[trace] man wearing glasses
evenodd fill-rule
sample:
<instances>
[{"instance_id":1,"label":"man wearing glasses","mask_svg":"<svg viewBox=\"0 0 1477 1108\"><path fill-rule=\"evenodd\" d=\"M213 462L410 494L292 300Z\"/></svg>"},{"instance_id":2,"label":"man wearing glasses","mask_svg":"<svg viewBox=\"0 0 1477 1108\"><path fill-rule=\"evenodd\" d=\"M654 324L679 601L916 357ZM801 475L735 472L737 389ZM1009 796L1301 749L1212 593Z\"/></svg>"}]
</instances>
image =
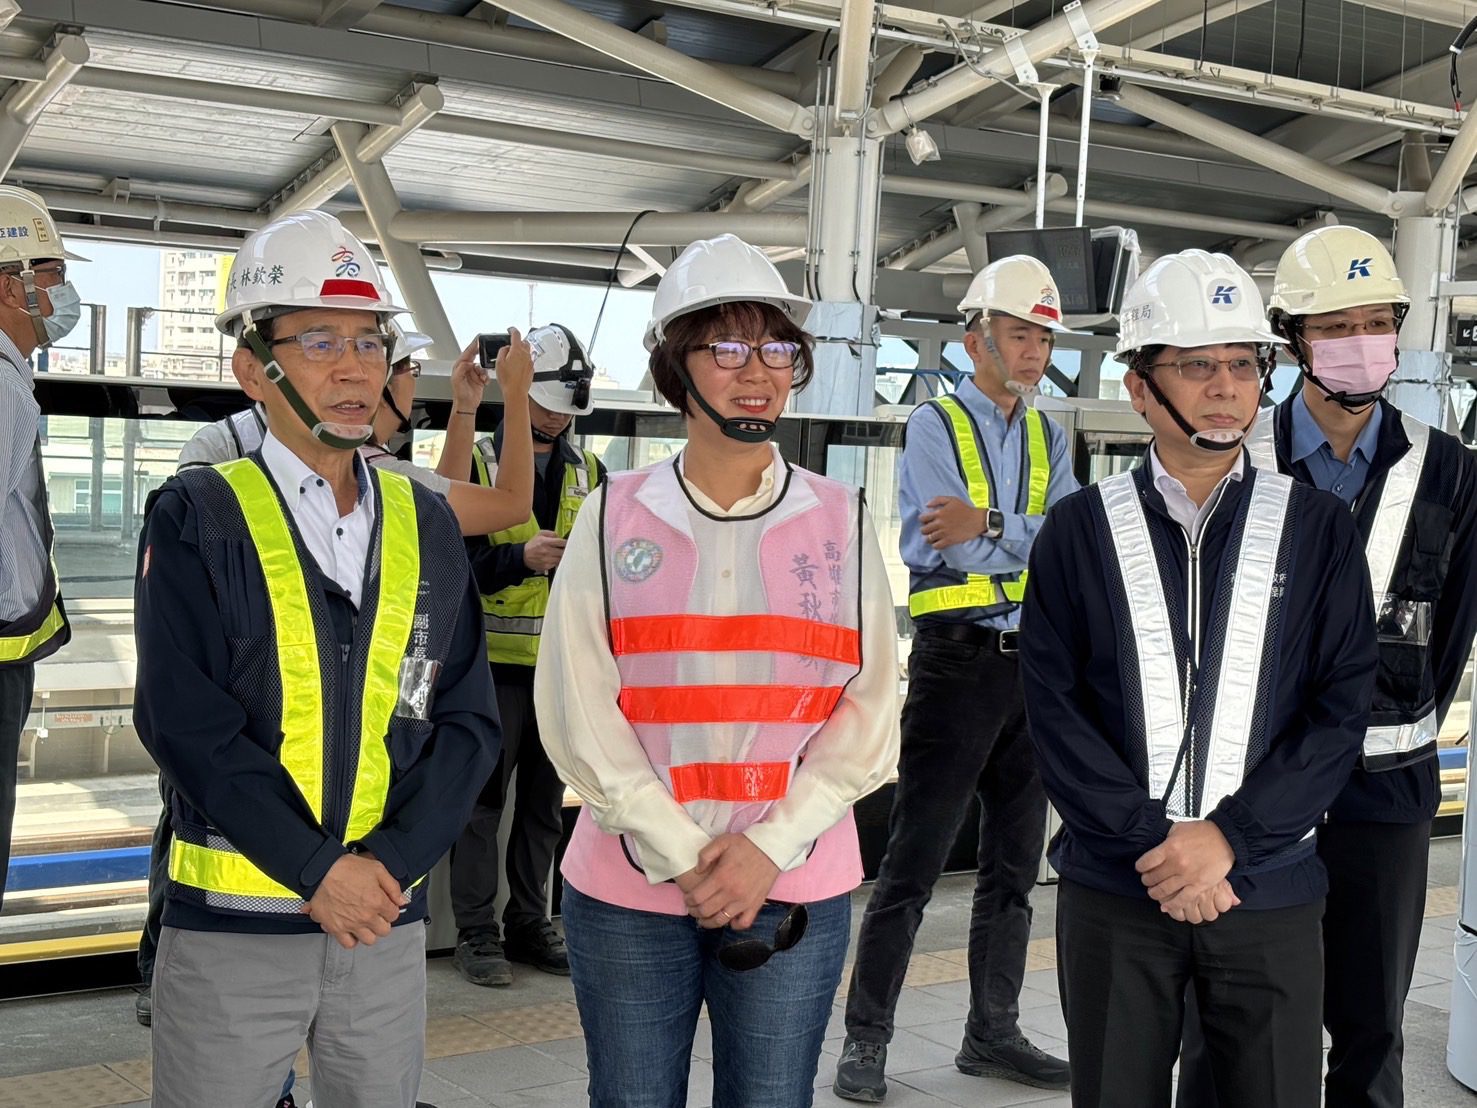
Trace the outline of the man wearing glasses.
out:
<instances>
[{"instance_id":1,"label":"man wearing glasses","mask_svg":"<svg viewBox=\"0 0 1477 1108\"><path fill-rule=\"evenodd\" d=\"M1409 301L1392 259L1380 240L1357 228L1338 226L1311 231L1290 246L1280 261L1271 302L1272 324L1286 340L1302 372L1302 389L1278 407L1252 449L1262 464L1335 495L1349 508L1364 543L1370 570L1380 661L1371 715L1358 764L1317 832L1318 852L1328 870L1329 892L1324 921L1324 1023L1331 1037L1324 1097L1329 1108L1398 1108L1402 1103L1403 1013L1418 951L1424 913L1431 825L1440 801L1437 735L1463 676L1477 626L1477 462L1457 439L1404 414L1382 395L1398 364L1397 338ZM1192 1029L1187 1037L1180 1103L1215 1108L1214 1101L1193 1094L1206 1086L1206 1064Z\"/></svg>"},{"instance_id":2,"label":"man wearing glasses","mask_svg":"<svg viewBox=\"0 0 1477 1108\"><path fill-rule=\"evenodd\" d=\"M497 756L499 734L475 588L455 520L444 499L359 457L389 371L388 317L397 312L363 243L322 212L306 212L273 222L247 238L237 256L219 327L238 341L232 364L247 394L266 408L267 433L259 451L230 463L181 471L151 500L142 541L135 604L138 668L134 715L140 737L167 779L173 828L168 888L154 974L153 1053L154 1105L180 1108L208 1103L271 1104L306 1039L316 1104L412 1108L420 1081L425 1025L425 876L454 839Z\"/></svg>"},{"instance_id":3,"label":"man wearing glasses","mask_svg":"<svg viewBox=\"0 0 1477 1108\"><path fill-rule=\"evenodd\" d=\"M1188 985L1193 983L1222 1108L1317 1105L1320 1096L1322 963L1320 925L1328 882L1312 833L1353 767L1367 722L1376 661L1368 576L1355 523L1337 498L1248 463L1242 442L1255 421L1274 342L1253 279L1226 256L1193 250L1160 258L1124 296L1118 351L1133 404L1155 433L1144 463L1065 500L1049 516L1033 548L1021 633L1021 653L1032 742L1048 795L1064 820L1050 857L1060 876L1056 933L1062 1001L1071 1050L1073 1104L1168 1108Z\"/></svg>"},{"instance_id":4,"label":"man wearing glasses","mask_svg":"<svg viewBox=\"0 0 1477 1108\"><path fill-rule=\"evenodd\" d=\"M451 854L450 894L459 937L452 964L468 982L486 987L512 984L511 960L563 977L571 973L564 942L549 917L548 896L554 858L561 837L564 787L540 740L533 700L533 679L549 591L577 515L590 491L604 480L605 469L592 451L578 449L569 441L573 420L594 410L589 388L595 370L572 331L557 324L534 329L528 337L535 364L529 402L536 470L532 513L516 524L468 541L469 554L482 599L489 659L495 683L504 739L500 765L484 788ZM479 484L490 487L499 470L498 461L507 448L505 427L499 426L493 437L477 440L471 476ZM505 862L508 888L500 932L494 906L499 884L498 828L515 768L517 785ZM471 421L456 411L449 436L470 433Z\"/></svg>"},{"instance_id":5,"label":"man wearing glasses","mask_svg":"<svg viewBox=\"0 0 1477 1108\"><path fill-rule=\"evenodd\" d=\"M0 904L3 898L15 805L19 742L30 709L36 662L60 649L70 638L52 558L52 529L39 441L40 408L33 394L32 353L67 336L80 318L80 298L66 278L66 259L77 257L65 251L48 209L37 194L11 186L0 186L0 365L0 450L3 454L4 491L0 503Z\"/></svg>"},{"instance_id":6,"label":"man wearing glasses","mask_svg":"<svg viewBox=\"0 0 1477 1108\"><path fill-rule=\"evenodd\" d=\"M910 569L910 612L916 625L888 845L862 924L846 1007L846 1038L832 1089L845 1099L876 1103L884 1098L886 1051L894 1031L894 1012L924 908L974 798L979 798L978 873L969 938L970 1005L956 1066L966 1074L998 1077L1041 1088L1066 1088L1069 1066L1028 1041L1017 1024L1031 920L1029 899L1041 858L1047 808L1028 743L1017 661L1019 611L1029 550L1050 506L1076 489L1063 431L1030 405L1062 326L1060 293L1043 263L1016 255L991 264L976 277L959 307L966 317L965 349L976 370L953 394L923 404L910 416L899 473L902 557Z\"/></svg>"}]
</instances>

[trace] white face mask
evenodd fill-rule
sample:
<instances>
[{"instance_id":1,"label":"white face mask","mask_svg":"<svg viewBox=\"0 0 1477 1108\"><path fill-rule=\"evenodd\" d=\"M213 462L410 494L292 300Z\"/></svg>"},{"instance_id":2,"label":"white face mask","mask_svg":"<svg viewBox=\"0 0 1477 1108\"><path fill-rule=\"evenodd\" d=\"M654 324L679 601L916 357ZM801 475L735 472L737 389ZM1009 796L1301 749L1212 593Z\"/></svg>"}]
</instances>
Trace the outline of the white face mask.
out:
<instances>
[{"instance_id":1,"label":"white face mask","mask_svg":"<svg viewBox=\"0 0 1477 1108\"><path fill-rule=\"evenodd\" d=\"M49 344L55 344L68 336L80 321L81 311L80 296L70 282L63 283L46 290L53 310L51 315L43 317L42 322L47 335Z\"/></svg>"}]
</instances>

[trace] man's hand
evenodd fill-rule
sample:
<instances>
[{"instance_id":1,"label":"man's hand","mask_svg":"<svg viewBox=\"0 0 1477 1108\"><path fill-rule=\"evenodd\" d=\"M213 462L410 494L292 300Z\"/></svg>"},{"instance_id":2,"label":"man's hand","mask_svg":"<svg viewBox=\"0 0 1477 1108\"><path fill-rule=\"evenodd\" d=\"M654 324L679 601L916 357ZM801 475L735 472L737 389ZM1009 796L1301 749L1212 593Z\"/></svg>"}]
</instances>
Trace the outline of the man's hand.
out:
<instances>
[{"instance_id":1,"label":"man's hand","mask_svg":"<svg viewBox=\"0 0 1477 1108\"><path fill-rule=\"evenodd\" d=\"M511 396L527 396L532 383L533 367L530 345L517 328L509 327L510 344L498 351L495 364L496 375L505 399Z\"/></svg>"},{"instance_id":2,"label":"man's hand","mask_svg":"<svg viewBox=\"0 0 1477 1108\"><path fill-rule=\"evenodd\" d=\"M451 379L453 402L453 410L475 411L482 401L485 387L490 378L488 371L477 364L478 341L474 340L458 357L453 365Z\"/></svg>"},{"instance_id":3,"label":"man's hand","mask_svg":"<svg viewBox=\"0 0 1477 1108\"><path fill-rule=\"evenodd\" d=\"M566 540L560 538L554 531L540 530L524 544L523 559L525 566L531 571L537 573L545 573L559 565L566 546Z\"/></svg>"},{"instance_id":4,"label":"man's hand","mask_svg":"<svg viewBox=\"0 0 1477 1108\"><path fill-rule=\"evenodd\" d=\"M1235 861L1234 852L1217 826L1208 820L1174 822L1164 843L1147 852L1136 861L1136 868L1152 898L1162 904L1183 893L1196 902L1223 881Z\"/></svg>"},{"instance_id":5,"label":"man's hand","mask_svg":"<svg viewBox=\"0 0 1477 1108\"><path fill-rule=\"evenodd\" d=\"M1211 922L1241 903L1227 880L1223 880L1208 891L1195 898L1187 892L1183 892L1161 903L1161 911L1180 921L1195 924Z\"/></svg>"},{"instance_id":6,"label":"man's hand","mask_svg":"<svg viewBox=\"0 0 1477 1108\"><path fill-rule=\"evenodd\" d=\"M717 836L700 852L698 867L676 878L678 885L683 889L689 912L703 927L714 928L730 926L737 931L750 928L780 872L766 854L743 835L730 833Z\"/></svg>"},{"instance_id":7,"label":"man's hand","mask_svg":"<svg viewBox=\"0 0 1477 1108\"><path fill-rule=\"evenodd\" d=\"M955 497L936 497L927 502L926 509L919 517L920 530L925 540L935 549L941 549L973 540L983 534L987 525L987 512Z\"/></svg>"},{"instance_id":8,"label":"man's hand","mask_svg":"<svg viewBox=\"0 0 1477 1108\"><path fill-rule=\"evenodd\" d=\"M397 881L380 862L367 855L345 854L333 864L312 898L302 910L347 949L361 943L371 945L379 938L389 934L391 926L411 897L402 892Z\"/></svg>"}]
</instances>

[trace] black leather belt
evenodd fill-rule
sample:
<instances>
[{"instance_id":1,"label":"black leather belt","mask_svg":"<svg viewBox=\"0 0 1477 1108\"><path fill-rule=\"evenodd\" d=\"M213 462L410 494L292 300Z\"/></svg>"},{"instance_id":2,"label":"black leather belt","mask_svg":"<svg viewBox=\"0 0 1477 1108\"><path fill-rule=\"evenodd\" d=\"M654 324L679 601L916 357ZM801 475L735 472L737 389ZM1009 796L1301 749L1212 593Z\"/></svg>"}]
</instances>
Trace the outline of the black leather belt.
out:
<instances>
[{"instance_id":1,"label":"black leather belt","mask_svg":"<svg viewBox=\"0 0 1477 1108\"><path fill-rule=\"evenodd\" d=\"M1000 630L982 627L973 624L947 623L918 628L915 634L919 637L941 638L952 641L983 646L997 651L1003 655L1014 655L1018 654L1019 631L1015 629Z\"/></svg>"}]
</instances>

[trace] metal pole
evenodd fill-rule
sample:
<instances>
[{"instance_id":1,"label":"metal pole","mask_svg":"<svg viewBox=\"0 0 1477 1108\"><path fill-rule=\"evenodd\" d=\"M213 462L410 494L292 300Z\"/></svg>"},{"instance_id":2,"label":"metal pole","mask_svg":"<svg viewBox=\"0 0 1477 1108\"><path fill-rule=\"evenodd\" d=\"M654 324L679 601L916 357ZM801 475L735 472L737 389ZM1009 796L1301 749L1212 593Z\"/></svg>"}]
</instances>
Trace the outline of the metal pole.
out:
<instances>
[{"instance_id":1,"label":"metal pole","mask_svg":"<svg viewBox=\"0 0 1477 1108\"><path fill-rule=\"evenodd\" d=\"M1046 181L1047 149L1049 141L1048 132L1050 97L1057 86L1041 82L1035 87L1040 100L1037 168L1036 181ZM1035 223L1037 229L1044 228L1046 197L1046 190L1037 188Z\"/></svg>"},{"instance_id":2,"label":"metal pole","mask_svg":"<svg viewBox=\"0 0 1477 1108\"><path fill-rule=\"evenodd\" d=\"M1458 132L1448 148L1425 194L1425 205L1428 211L1436 212L1444 211L1451 203L1474 159L1477 155L1477 114L1468 109Z\"/></svg>"},{"instance_id":3,"label":"metal pole","mask_svg":"<svg viewBox=\"0 0 1477 1108\"><path fill-rule=\"evenodd\" d=\"M1449 216L1402 217L1396 224L1395 262L1411 302L1399 336L1400 364L1388 393L1393 404L1437 429L1445 428L1450 386L1450 355L1444 352L1451 300L1440 295L1440 281L1453 275L1455 247L1455 224Z\"/></svg>"},{"instance_id":4,"label":"metal pole","mask_svg":"<svg viewBox=\"0 0 1477 1108\"><path fill-rule=\"evenodd\" d=\"M58 39L55 47L46 60L45 76L38 82L30 84L16 83L0 103L0 178L8 173L38 118L59 93L73 80L90 56L90 50L85 40L75 35L65 35Z\"/></svg>"},{"instance_id":5,"label":"metal pole","mask_svg":"<svg viewBox=\"0 0 1477 1108\"><path fill-rule=\"evenodd\" d=\"M1075 226L1080 227L1084 225L1084 212L1088 163L1089 143L1095 74L1094 70L1095 56L1087 59L1086 69L1081 87L1081 115L1080 132L1078 140L1078 162L1076 182L1076 197Z\"/></svg>"},{"instance_id":6,"label":"metal pole","mask_svg":"<svg viewBox=\"0 0 1477 1108\"><path fill-rule=\"evenodd\" d=\"M953 205L952 212L961 236L962 242L971 271L976 273L988 264L987 250L984 236L979 225L981 220L982 206L976 202L963 202Z\"/></svg>"},{"instance_id":7,"label":"metal pole","mask_svg":"<svg viewBox=\"0 0 1477 1108\"><path fill-rule=\"evenodd\" d=\"M459 243L539 244L581 246L616 246L626 235L636 214L632 212L484 212L416 211L395 214L391 232L397 241L422 244ZM805 246L805 216L800 214L685 212L658 212L641 219L629 241L642 246L685 246L694 240L730 232L758 246ZM347 225L355 230L354 213L341 213Z\"/></svg>"},{"instance_id":8,"label":"metal pole","mask_svg":"<svg viewBox=\"0 0 1477 1108\"><path fill-rule=\"evenodd\" d=\"M835 96L835 118L838 123L851 123L859 120L869 105L868 88L875 0L842 0L836 59Z\"/></svg>"},{"instance_id":9,"label":"metal pole","mask_svg":"<svg viewBox=\"0 0 1477 1108\"><path fill-rule=\"evenodd\" d=\"M104 375L106 366L106 331L107 309L104 304L91 304L89 306L90 318L89 375Z\"/></svg>"},{"instance_id":10,"label":"metal pole","mask_svg":"<svg viewBox=\"0 0 1477 1108\"><path fill-rule=\"evenodd\" d=\"M389 232L392 221L400 214L400 203L383 163L364 163L357 152L367 133L363 124L339 122L330 129L373 227L381 249L414 317L417 328L432 336L434 357L449 360L456 358L460 348L418 247L394 238Z\"/></svg>"}]
</instances>

